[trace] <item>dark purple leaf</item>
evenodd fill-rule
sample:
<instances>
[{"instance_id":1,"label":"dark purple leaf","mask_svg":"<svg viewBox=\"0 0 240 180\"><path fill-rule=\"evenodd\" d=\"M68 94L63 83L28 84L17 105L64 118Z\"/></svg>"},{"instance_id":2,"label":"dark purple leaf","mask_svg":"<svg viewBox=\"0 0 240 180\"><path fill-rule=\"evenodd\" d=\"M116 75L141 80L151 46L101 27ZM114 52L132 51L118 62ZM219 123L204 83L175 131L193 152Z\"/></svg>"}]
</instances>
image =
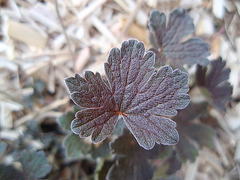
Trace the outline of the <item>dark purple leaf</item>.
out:
<instances>
[{"instance_id":1,"label":"dark purple leaf","mask_svg":"<svg viewBox=\"0 0 240 180\"><path fill-rule=\"evenodd\" d=\"M135 179L140 180L151 179L153 175L153 167L148 163L149 159L153 159L158 157L158 156L161 152L165 153L165 151L164 146L156 146L152 149L150 150L146 150L140 147L134 138L129 132L126 128L123 133L124 134L120 136L111 144L111 148L115 154L117 159L114 165L113 165L108 173L107 178L108 180L115 179L123 180L128 179Z\"/></svg>"},{"instance_id":2,"label":"dark purple leaf","mask_svg":"<svg viewBox=\"0 0 240 180\"><path fill-rule=\"evenodd\" d=\"M193 162L198 154L198 148L196 144L201 147L205 146L210 147L212 146L212 138L215 134L215 132L211 127L200 122L196 122L194 121L195 119L200 117L206 112L207 104L208 103L202 103L200 104L191 104L185 109L179 112L179 113L174 119L174 121L178 124L177 129L179 133L180 138L179 142L176 146L177 153L180 158L184 161L188 159ZM193 145L192 141L196 142Z\"/></svg>"},{"instance_id":3,"label":"dark purple leaf","mask_svg":"<svg viewBox=\"0 0 240 180\"><path fill-rule=\"evenodd\" d=\"M78 74L76 74L75 78L70 77L66 79L66 83L71 93L71 98L78 106L87 108L76 113L76 119L72 121L71 126L72 131L76 134L79 134L80 137L87 137L91 135L91 140L95 143L99 142L103 140L109 135L111 134L117 122L118 118L118 114L115 108L115 104L114 99L110 90L103 81L97 72L95 76L92 72L85 72L85 79Z\"/></svg>"},{"instance_id":4,"label":"dark purple leaf","mask_svg":"<svg viewBox=\"0 0 240 180\"><path fill-rule=\"evenodd\" d=\"M119 159L117 164L115 164L111 167L109 171L106 179L109 180L116 180L114 179L122 180L131 179L138 180L142 180L151 179L153 173L153 169L147 161L147 159L146 159L135 157L135 161L132 159L121 158Z\"/></svg>"},{"instance_id":5,"label":"dark purple leaf","mask_svg":"<svg viewBox=\"0 0 240 180\"><path fill-rule=\"evenodd\" d=\"M153 66L157 67L161 67L165 65L167 60L166 56L164 55L159 51L153 48L152 48L149 50L155 53L155 65Z\"/></svg>"},{"instance_id":6,"label":"dark purple leaf","mask_svg":"<svg viewBox=\"0 0 240 180\"><path fill-rule=\"evenodd\" d=\"M170 64L177 65L181 65L186 64L191 65L196 63L205 66L208 64L207 56L209 56L209 45L200 39L198 38L191 38L186 41L186 37L190 35L194 32L194 27L193 22L191 18L184 9L177 9L172 12L169 16L168 25L166 22L166 18L165 14L160 12L156 10L151 11L149 21L149 26L152 33L155 37L155 39L151 38L152 43L155 48L157 43L158 47L157 51L158 50L162 56L159 56L158 61L163 62L167 59ZM156 62L157 65L160 62Z\"/></svg>"},{"instance_id":7,"label":"dark purple leaf","mask_svg":"<svg viewBox=\"0 0 240 180\"><path fill-rule=\"evenodd\" d=\"M99 171L98 172L98 179L101 180L105 180L108 172L109 172L109 170L112 166L114 162L111 160L105 160L103 165L102 166L101 170Z\"/></svg>"},{"instance_id":8,"label":"dark purple leaf","mask_svg":"<svg viewBox=\"0 0 240 180\"><path fill-rule=\"evenodd\" d=\"M203 92L207 99L209 103L213 105L215 107L221 112L225 112L226 111L226 107L225 106L228 101L231 100L232 91L232 87L228 81L230 72L230 69L225 67L227 63L220 58L219 58L216 60L211 61L211 62L207 68L205 67L198 66L196 77L197 85L201 87Z\"/></svg>"},{"instance_id":9,"label":"dark purple leaf","mask_svg":"<svg viewBox=\"0 0 240 180\"><path fill-rule=\"evenodd\" d=\"M194 162L196 157L198 156L198 149L191 143L191 139L187 133L186 132L186 136L183 132L182 136L180 133L180 139L177 145L176 144L177 152L177 153L180 159L184 162L186 162L186 160L188 160L192 162Z\"/></svg>"},{"instance_id":10,"label":"dark purple leaf","mask_svg":"<svg viewBox=\"0 0 240 180\"><path fill-rule=\"evenodd\" d=\"M173 174L178 170L180 169L182 164L180 160L178 158L177 160L176 152L173 152L171 156L165 161L165 164L168 164L168 168L166 172L167 175L169 175Z\"/></svg>"},{"instance_id":11,"label":"dark purple leaf","mask_svg":"<svg viewBox=\"0 0 240 180\"><path fill-rule=\"evenodd\" d=\"M165 179L162 177L170 176L168 175L173 175L175 173L180 169L182 164L181 160L177 157L176 151L172 151L169 155L164 154L162 155L165 155L165 159L162 160L156 159L154 161L156 172L155 170L154 175L152 179ZM160 153L162 153L161 151Z\"/></svg>"},{"instance_id":12,"label":"dark purple leaf","mask_svg":"<svg viewBox=\"0 0 240 180\"><path fill-rule=\"evenodd\" d=\"M107 64L105 62L105 69L110 87L105 84L98 73L86 72L84 79L78 73L75 78L71 77L66 79L66 83L71 93L71 98L77 105L86 109L76 113L76 118L71 125L72 131L82 137L91 136L92 141L96 143L101 141L111 134L118 120L118 116L123 117L123 120L134 136L139 144L146 149L152 149L155 143L167 145L172 145L178 143L178 134L175 128L177 124L166 116L175 116L178 109L182 109L186 107L190 101L190 97L186 94L188 90L188 75L178 69L174 70L169 66L165 66L156 71L153 66L155 61L155 57L153 52L147 52L145 55L145 49L144 44L135 40L131 40L123 42L121 49L113 48L110 53Z\"/></svg>"}]
</instances>

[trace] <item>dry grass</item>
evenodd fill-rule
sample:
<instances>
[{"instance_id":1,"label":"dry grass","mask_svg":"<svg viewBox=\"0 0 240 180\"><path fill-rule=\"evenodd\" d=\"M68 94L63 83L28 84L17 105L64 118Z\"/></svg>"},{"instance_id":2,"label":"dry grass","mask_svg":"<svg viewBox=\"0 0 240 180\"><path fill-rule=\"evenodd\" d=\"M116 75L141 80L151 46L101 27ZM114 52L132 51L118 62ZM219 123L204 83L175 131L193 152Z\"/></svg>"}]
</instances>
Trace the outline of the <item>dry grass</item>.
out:
<instances>
[{"instance_id":1,"label":"dry grass","mask_svg":"<svg viewBox=\"0 0 240 180\"><path fill-rule=\"evenodd\" d=\"M218 0L198 0L194 1L180 0L135 0L84 0L80 1L74 0L65 1L55 0L49 0L42 2L34 0L12 0L6 1L0 0L0 97L0 138L15 139L18 135L19 130L29 121L34 119L40 122L47 118L56 118L71 107L71 106L63 79L76 73L82 73L86 70L97 71L104 75L103 63L106 62L108 53L112 47L119 47L122 41L131 38L142 40L149 48L147 22L149 11L156 8L167 13L178 7L187 8L194 21L196 29L196 35L207 41L211 46L211 59L221 56L227 61L227 66L231 68L231 74L230 81L234 88L232 106L224 116L214 111L210 113L217 119L219 124L218 135L214 140L214 147L211 151L207 149L202 149L198 158L194 163L188 163L178 172L185 180L200 179L231 179L239 176L240 148L240 105L239 101L240 95L239 87L240 83L240 1L224 0L225 4L221 6ZM40 80L45 83L44 96L39 99L34 100L31 109L24 98L34 93L36 89L36 80Z\"/></svg>"}]
</instances>

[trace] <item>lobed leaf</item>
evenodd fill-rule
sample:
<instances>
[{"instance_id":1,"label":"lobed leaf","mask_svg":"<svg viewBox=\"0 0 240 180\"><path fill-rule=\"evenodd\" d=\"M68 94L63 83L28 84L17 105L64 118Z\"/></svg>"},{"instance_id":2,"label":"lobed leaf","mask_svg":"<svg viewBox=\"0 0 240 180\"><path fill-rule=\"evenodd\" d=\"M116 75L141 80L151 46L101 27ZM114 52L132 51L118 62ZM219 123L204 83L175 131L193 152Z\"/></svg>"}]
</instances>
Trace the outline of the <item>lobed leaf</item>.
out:
<instances>
[{"instance_id":1,"label":"lobed leaf","mask_svg":"<svg viewBox=\"0 0 240 180\"><path fill-rule=\"evenodd\" d=\"M7 148L7 144L4 142L0 142L0 157L4 154Z\"/></svg>"},{"instance_id":2,"label":"lobed leaf","mask_svg":"<svg viewBox=\"0 0 240 180\"><path fill-rule=\"evenodd\" d=\"M24 177L26 176L17 168L13 165L0 163L0 179L3 180L24 180L28 177Z\"/></svg>"},{"instance_id":3,"label":"lobed leaf","mask_svg":"<svg viewBox=\"0 0 240 180\"><path fill-rule=\"evenodd\" d=\"M196 63L205 66L208 64L207 56L209 56L209 45L200 39L198 38L191 38L186 41L186 37L190 35L194 32L194 27L193 22L191 18L184 9L177 9L170 13L168 23L167 22L165 14L160 12L156 10L151 11L149 21L149 26L152 33L155 38L151 38L152 43L155 48L156 44L159 46L155 49L161 53L158 56L156 64L161 64L161 62L166 62L164 61L169 60L172 65L179 64L181 65L186 64L191 65Z\"/></svg>"},{"instance_id":4,"label":"lobed leaf","mask_svg":"<svg viewBox=\"0 0 240 180\"><path fill-rule=\"evenodd\" d=\"M154 169L158 169L162 171L161 176L167 176L165 175L171 174L177 171L181 167L181 163L176 157L175 153L171 153L168 146L156 146L150 150L146 150L140 147L137 143L133 136L131 135L127 129L125 129L122 135L117 138L114 142L110 144L111 148L117 159L114 165L110 169L106 178L110 180L113 179L138 179L142 180L149 179L153 178L153 167L150 165L149 161L153 159L153 161L160 161L156 163ZM159 160L160 155L166 159L162 160ZM160 176L156 176L159 178Z\"/></svg>"},{"instance_id":5,"label":"lobed leaf","mask_svg":"<svg viewBox=\"0 0 240 180\"><path fill-rule=\"evenodd\" d=\"M118 115L115 109L115 103L110 90L103 81L97 72L95 76L92 72L86 72L84 80L80 75L76 74L75 78L71 77L65 80L71 94L71 98L75 103L77 105L81 107L85 107L87 108L76 113L76 118L72 121L71 126L72 131L76 134L79 134L80 137L87 137L91 135L91 140L95 143L99 142L103 140L109 135L111 134L116 124L118 119Z\"/></svg>"},{"instance_id":6,"label":"lobed leaf","mask_svg":"<svg viewBox=\"0 0 240 180\"><path fill-rule=\"evenodd\" d=\"M35 152L28 152L25 150L23 150L20 154L20 155L19 159L22 166L23 171L27 179L35 179L40 178L45 176L50 172L52 167L48 163L47 159L43 151Z\"/></svg>"},{"instance_id":7,"label":"lobed leaf","mask_svg":"<svg viewBox=\"0 0 240 180\"><path fill-rule=\"evenodd\" d=\"M211 62L208 67L204 67L198 66L198 68L196 74L196 79L197 85L201 87L204 93L204 94L207 98L208 102L209 102L220 111L222 112L226 112L226 108L225 106L228 101L231 100L232 91L232 87L228 81L230 72L230 69L225 67L226 66L226 62L221 59L220 57L216 60L211 61Z\"/></svg>"},{"instance_id":8,"label":"lobed leaf","mask_svg":"<svg viewBox=\"0 0 240 180\"><path fill-rule=\"evenodd\" d=\"M177 153L180 158L184 161L189 160L193 162L198 154L198 147L194 145L195 144L199 144L197 145L201 147L205 146L210 147L212 146L212 138L215 134L215 131L209 126L200 122L195 122L194 120L199 117L206 111L207 105L206 103L203 103L199 104L191 104L185 109L179 112L178 116L174 117L174 121L178 123L177 129L179 133L180 139L179 143L176 146ZM193 144L192 141L196 142Z\"/></svg>"},{"instance_id":9,"label":"lobed leaf","mask_svg":"<svg viewBox=\"0 0 240 180\"><path fill-rule=\"evenodd\" d=\"M59 124L64 130L69 131L71 130L70 127L72 121L75 117L75 112L71 111L69 111L67 112L62 115L57 119Z\"/></svg>"},{"instance_id":10,"label":"lobed leaf","mask_svg":"<svg viewBox=\"0 0 240 180\"><path fill-rule=\"evenodd\" d=\"M71 131L71 126L70 128L72 120L75 119L75 113L78 111L82 110L84 108L80 108L76 106L74 106L73 110L69 111L66 112L59 117L58 116L57 121L60 126L61 127L65 130L67 131Z\"/></svg>"},{"instance_id":11,"label":"lobed leaf","mask_svg":"<svg viewBox=\"0 0 240 180\"><path fill-rule=\"evenodd\" d=\"M164 161L154 160L156 161L155 166L156 172L155 170L154 175L152 179L157 179L161 180L166 178L163 178L170 175L173 175L180 169L182 164L178 157L177 158L176 151L172 151L172 152Z\"/></svg>"},{"instance_id":12,"label":"lobed leaf","mask_svg":"<svg viewBox=\"0 0 240 180\"><path fill-rule=\"evenodd\" d=\"M153 66L155 61L155 57L153 52L147 52L145 55L145 49L144 44L135 40L130 40L123 42L121 49L113 48L110 53L107 64L105 62L105 70L110 87L105 84L97 72L95 76L92 72L86 72L85 79L78 75L66 79L66 83L71 93L71 98L77 105L86 109L76 113L76 118L71 124L72 131L82 137L91 136L92 141L96 143L101 141L111 134L117 122L119 116L122 117L125 123L136 139L140 146L146 149L151 149L156 143L160 144L171 145L178 143L178 134L175 128L177 124L166 116L175 116L178 109L182 109L186 107L190 101L190 97L186 94L188 90L188 75L177 69L175 70L168 66L164 66L157 71L155 71Z\"/></svg>"},{"instance_id":13,"label":"lobed leaf","mask_svg":"<svg viewBox=\"0 0 240 180\"><path fill-rule=\"evenodd\" d=\"M124 129L124 131L122 135L117 138L114 142L110 144L110 146L112 150L116 155L118 160L115 163L110 169L107 175L106 179L110 180L115 179L123 180L128 179L136 179L140 180L151 179L153 175L153 169L149 163L148 162L148 157L151 156L157 156L158 152L153 149L149 151L147 151L143 149L138 146L136 141L132 135L130 134L128 130Z\"/></svg>"}]
</instances>

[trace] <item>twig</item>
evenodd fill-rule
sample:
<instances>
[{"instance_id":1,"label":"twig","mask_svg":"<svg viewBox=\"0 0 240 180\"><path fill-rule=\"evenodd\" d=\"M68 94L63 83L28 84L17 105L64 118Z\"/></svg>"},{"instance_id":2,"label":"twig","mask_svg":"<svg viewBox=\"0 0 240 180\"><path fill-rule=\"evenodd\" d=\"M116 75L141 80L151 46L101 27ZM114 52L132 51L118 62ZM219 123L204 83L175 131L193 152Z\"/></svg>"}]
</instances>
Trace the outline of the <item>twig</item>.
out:
<instances>
[{"instance_id":1,"label":"twig","mask_svg":"<svg viewBox=\"0 0 240 180\"><path fill-rule=\"evenodd\" d=\"M239 179L240 179L240 163L237 163L237 171Z\"/></svg>"},{"instance_id":2,"label":"twig","mask_svg":"<svg viewBox=\"0 0 240 180\"><path fill-rule=\"evenodd\" d=\"M185 174L184 180L187 180L196 179L196 175L198 171L199 165L199 159L198 157L194 163L189 163L187 167L186 176Z\"/></svg>"},{"instance_id":3,"label":"twig","mask_svg":"<svg viewBox=\"0 0 240 180\"><path fill-rule=\"evenodd\" d=\"M221 163L217 155L212 152L208 149L207 148L203 148L203 150L199 151L199 155L200 155L202 161L204 161L212 167L219 175L223 175L224 174L224 170L222 166L221 167Z\"/></svg>"},{"instance_id":4,"label":"twig","mask_svg":"<svg viewBox=\"0 0 240 180\"><path fill-rule=\"evenodd\" d=\"M55 101L52 103L46 106L41 109L26 115L27 116L24 116L16 121L15 126L17 127L22 125L30 120L31 120L37 116L42 113L42 114L48 111L56 108L62 105L67 103L69 101L69 97L65 97L65 98Z\"/></svg>"},{"instance_id":5,"label":"twig","mask_svg":"<svg viewBox=\"0 0 240 180\"><path fill-rule=\"evenodd\" d=\"M62 28L62 30L66 39L68 46L69 52L70 52L73 64L74 66L74 52L73 52L71 44L67 34L65 30L64 24L63 23L62 18L59 12L58 1L59 0L55 0L55 6L56 12Z\"/></svg>"},{"instance_id":6,"label":"twig","mask_svg":"<svg viewBox=\"0 0 240 180\"><path fill-rule=\"evenodd\" d=\"M232 19L231 18L231 23L229 24L226 23L227 21L225 17L224 18L225 33L229 41L232 48L236 51L236 49L233 41L231 36L228 31L229 30L229 26L230 28L232 24L234 19L237 15L235 13Z\"/></svg>"},{"instance_id":7,"label":"twig","mask_svg":"<svg viewBox=\"0 0 240 180\"><path fill-rule=\"evenodd\" d=\"M56 65L61 64L67 61L68 61L68 56L61 56L61 57L53 59L49 58L49 60L38 63L33 64L32 66L25 71L27 75L31 75L36 72L40 69L44 67L50 65L48 64L52 64L54 66L58 66Z\"/></svg>"},{"instance_id":8,"label":"twig","mask_svg":"<svg viewBox=\"0 0 240 180\"><path fill-rule=\"evenodd\" d=\"M126 12L127 12L131 11L129 9L129 7L125 4L126 3L121 0L114 0L118 5L119 6Z\"/></svg>"},{"instance_id":9,"label":"twig","mask_svg":"<svg viewBox=\"0 0 240 180\"><path fill-rule=\"evenodd\" d=\"M90 5L89 3L89 6L85 7L77 16L79 21L81 22L82 21L89 16L100 7L105 3L106 3L107 0L97 0L93 1Z\"/></svg>"},{"instance_id":10,"label":"twig","mask_svg":"<svg viewBox=\"0 0 240 180\"><path fill-rule=\"evenodd\" d=\"M142 0L137 0L136 6L133 12L131 13L130 17L127 22L120 36L119 35L120 39L119 37L120 41L123 37L128 31L131 26L131 25L133 22L138 12L142 5Z\"/></svg>"},{"instance_id":11,"label":"twig","mask_svg":"<svg viewBox=\"0 0 240 180\"><path fill-rule=\"evenodd\" d=\"M226 122L225 120L224 122L224 118L223 115L218 112L217 110L213 109L211 109L210 112L211 115L215 117L218 122L220 126L229 136L231 140L230 144L231 143L232 145L232 143L236 144L236 140L237 141L235 136L234 135L230 130Z\"/></svg>"},{"instance_id":12,"label":"twig","mask_svg":"<svg viewBox=\"0 0 240 180\"><path fill-rule=\"evenodd\" d=\"M213 139L214 145L219 155L220 156L223 163L225 167L230 167L230 162L229 162L227 157L226 152L223 151L225 151L223 147L219 141L215 136Z\"/></svg>"},{"instance_id":13,"label":"twig","mask_svg":"<svg viewBox=\"0 0 240 180\"><path fill-rule=\"evenodd\" d=\"M98 29L100 33L104 36L110 41L114 44L117 44L117 40L109 29L95 16L93 16L95 15L91 16L91 20L93 25Z\"/></svg>"}]
</instances>

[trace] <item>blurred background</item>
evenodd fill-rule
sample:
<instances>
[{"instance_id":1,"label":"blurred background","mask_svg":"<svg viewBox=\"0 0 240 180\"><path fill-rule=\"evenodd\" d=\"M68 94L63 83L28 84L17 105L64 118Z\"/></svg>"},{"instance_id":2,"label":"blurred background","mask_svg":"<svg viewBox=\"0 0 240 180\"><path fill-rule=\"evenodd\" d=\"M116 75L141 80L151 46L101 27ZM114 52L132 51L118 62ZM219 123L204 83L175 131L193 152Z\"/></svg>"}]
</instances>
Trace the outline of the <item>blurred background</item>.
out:
<instances>
[{"instance_id":1,"label":"blurred background","mask_svg":"<svg viewBox=\"0 0 240 180\"><path fill-rule=\"evenodd\" d=\"M0 142L0 162L14 162L14 155L8 153L13 153L15 149L27 149L28 144L34 150L44 150L53 173L49 174L49 179L71 179L80 176L87 179L86 173L92 174L97 165L96 162L89 163L80 170L76 176L71 169L80 161L68 161L63 167L61 160L64 155L64 148L61 144L66 134L58 125L57 120L65 111L72 110L73 104L69 97L69 93L64 82L64 79L77 73L83 74L85 70L97 71L104 76L104 64L107 60L108 54L111 48L121 46L121 42L131 38L135 38L145 43L146 49L150 48L148 37L149 33L147 24L149 12L153 9L157 9L161 12L168 14L175 8L185 8L193 19L195 27L195 35L210 44L210 60L222 56L231 70L229 81L233 87L233 107L219 120L222 128L222 136L217 136L214 141L214 150L202 149L196 161L192 163L188 162L182 166L180 173L184 179L224 179L239 178L237 162L240 162L240 93L239 89L240 81L240 0L196 0L192 1L186 0L54 0L0 0Z\"/></svg>"}]
</instances>

